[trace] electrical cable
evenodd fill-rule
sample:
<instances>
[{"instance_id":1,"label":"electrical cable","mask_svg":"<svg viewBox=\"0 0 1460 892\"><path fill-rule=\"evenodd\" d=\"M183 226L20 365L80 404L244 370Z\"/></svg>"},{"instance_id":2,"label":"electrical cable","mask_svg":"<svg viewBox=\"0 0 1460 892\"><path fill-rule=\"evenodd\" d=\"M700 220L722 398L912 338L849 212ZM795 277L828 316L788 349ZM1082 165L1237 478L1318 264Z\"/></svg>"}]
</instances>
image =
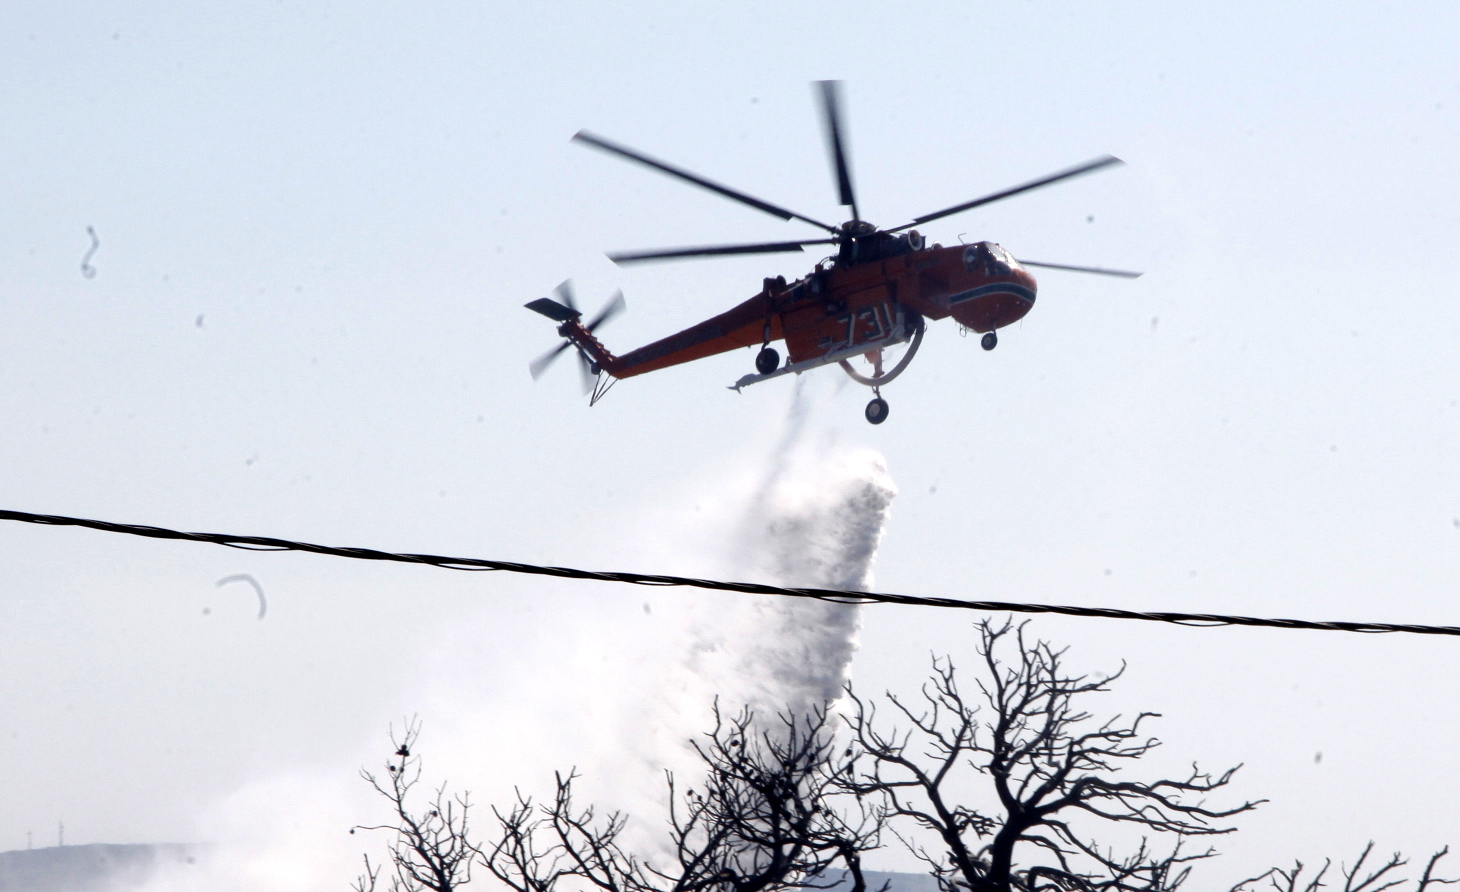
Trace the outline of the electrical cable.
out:
<instances>
[{"instance_id":1,"label":"electrical cable","mask_svg":"<svg viewBox=\"0 0 1460 892\"><path fill-rule=\"evenodd\" d=\"M666 575L595 571L474 558L386 552L373 549L329 546L268 537L183 532L157 527L15 511L0 509L0 519L49 526L70 526L157 539L201 542L248 550L295 551L354 559L412 563L457 570L510 572L559 578L664 587L685 587L752 594L804 598L847 604L870 604L879 603L974 610L985 612L1010 612L1159 622L1190 626L1239 626L1374 633L1403 633L1460 636L1460 627L1366 622L1320 621L1174 612L1143 612L1111 608L973 600L830 589L782 587L756 583L719 581Z\"/></svg>"}]
</instances>

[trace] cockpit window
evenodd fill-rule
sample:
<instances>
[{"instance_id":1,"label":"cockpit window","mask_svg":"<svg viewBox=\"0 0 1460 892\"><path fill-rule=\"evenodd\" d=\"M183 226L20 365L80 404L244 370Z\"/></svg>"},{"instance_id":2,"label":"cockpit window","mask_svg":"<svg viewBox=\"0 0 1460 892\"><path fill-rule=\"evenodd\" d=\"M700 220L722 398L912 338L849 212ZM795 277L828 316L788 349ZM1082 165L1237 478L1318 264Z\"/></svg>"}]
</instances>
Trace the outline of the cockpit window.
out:
<instances>
[{"instance_id":1,"label":"cockpit window","mask_svg":"<svg viewBox=\"0 0 1460 892\"><path fill-rule=\"evenodd\" d=\"M1019 266L1018 262L999 245L988 242L979 242L966 247L963 254L964 267L970 272L981 271L986 275L1006 275Z\"/></svg>"},{"instance_id":2,"label":"cockpit window","mask_svg":"<svg viewBox=\"0 0 1460 892\"><path fill-rule=\"evenodd\" d=\"M1007 272L1009 268L1017 267L1019 263L998 244L990 244L989 250L992 257L1007 268L1002 271Z\"/></svg>"}]
</instances>

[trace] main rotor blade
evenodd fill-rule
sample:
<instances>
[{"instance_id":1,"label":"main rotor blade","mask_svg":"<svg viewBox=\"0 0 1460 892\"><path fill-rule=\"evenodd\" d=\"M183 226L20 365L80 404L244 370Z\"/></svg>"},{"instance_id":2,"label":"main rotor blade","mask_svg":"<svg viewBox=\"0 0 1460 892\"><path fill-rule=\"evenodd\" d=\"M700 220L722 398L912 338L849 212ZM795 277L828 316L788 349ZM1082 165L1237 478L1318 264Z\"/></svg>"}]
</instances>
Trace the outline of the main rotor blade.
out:
<instances>
[{"instance_id":1,"label":"main rotor blade","mask_svg":"<svg viewBox=\"0 0 1460 892\"><path fill-rule=\"evenodd\" d=\"M798 219L835 233L837 228L827 224L764 201L699 176L683 169L653 158L585 131L579 131L572 139L623 157L663 172L786 220Z\"/></svg>"},{"instance_id":2,"label":"main rotor blade","mask_svg":"<svg viewBox=\"0 0 1460 892\"><path fill-rule=\"evenodd\" d=\"M530 363L529 368L531 376L534 380L538 379L551 364L567 349L572 346L571 342L565 341L556 347L550 350Z\"/></svg>"},{"instance_id":3,"label":"main rotor blade","mask_svg":"<svg viewBox=\"0 0 1460 892\"><path fill-rule=\"evenodd\" d=\"M841 82L832 80L817 81L820 86L824 125L838 186L840 204L851 207L853 220L861 219L857 207L842 136L840 92Z\"/></svg>"},{"instance_id":4,"label":"main rotor blade","mask_svg":"<svg viewBox=\"0 0 1460 892\"><path fill-rule=\"evenodd\" d=\"M987 204L1063 180L1095 171L1111 165L1123 164L1124 162L1113 156L1106 155L1072 168L961 204L950 207L918 218L908 224L886 231L894 232Z\"/></svg>"},{"instance_id":5,"label":"main rotor blade","mask_svg":"<svg viewBox=\"0 0 1460 892\"><path fill-rule=\"evenodd\" d=\"M1079 272L1107 275L1133 279L1142 276L1142 272L1129 271L1105 268L1049 263L1019 259L1019 263L1026 266L1030 266Z\"/></svg>"},{"instance_id":6,"label":"main rotor blade","mask_svg":"<svg viewBox=\"0 0 1460 892\"><path fill-rule=\"evenodd\" d=\"M804 245L829 244L837 244L835 239L734 245L691 247L651 251L611 253L607 255L614 263L625 264L659 260L707 256L715 256L745 254L801 252Z\"/></svg>"},{"instance_id":7,"label":"main rotor blade","mask_svg":"<svg viewBox=\"0 0 1460 892\"><path fill-rule=\"evenodd\" d=\"M587 323L585 327L591 332L605 322L617 315L625 309L626 303L622 291L618 290L594 319Z\"/></svg>"}]
</instances>

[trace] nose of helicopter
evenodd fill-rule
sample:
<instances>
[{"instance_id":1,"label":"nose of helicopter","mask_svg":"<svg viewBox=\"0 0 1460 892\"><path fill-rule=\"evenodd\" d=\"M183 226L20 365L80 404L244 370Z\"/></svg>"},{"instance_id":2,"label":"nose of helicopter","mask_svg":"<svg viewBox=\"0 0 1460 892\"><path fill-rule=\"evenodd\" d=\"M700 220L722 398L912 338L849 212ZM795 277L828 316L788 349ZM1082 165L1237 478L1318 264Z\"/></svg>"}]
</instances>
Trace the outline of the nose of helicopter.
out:
<instances>
[{"instance_id":1,"label":"nose of helicopter","mask_svg":"<svg viewBox=\"0 0 1460 892\"><path fill-rule=\"evenodd\" d=\"M1000 246L989 243L979 243L966 248L964 258L964 267L977 275L983 282L951 298L949 302L953 317L962 325L976 332L991 332L1014 323L1023 318L1033 306L1037 295L1037 282L1032 274Z\"/></svg>"},{"instance_id":2,"label":"nose of helicopter","mask_svg":"<svg viewBox=\"0 0 1460 892\"><path fill-rule=\"evenodd\" d=\"M1016 283L1027 289L1029 293L1028 299L1031 304L1034 302L1037 291L1037 281L1031 272L1026 268L1016 262L1011 271L1012 276Z\"/></svg>"}]
</instances>

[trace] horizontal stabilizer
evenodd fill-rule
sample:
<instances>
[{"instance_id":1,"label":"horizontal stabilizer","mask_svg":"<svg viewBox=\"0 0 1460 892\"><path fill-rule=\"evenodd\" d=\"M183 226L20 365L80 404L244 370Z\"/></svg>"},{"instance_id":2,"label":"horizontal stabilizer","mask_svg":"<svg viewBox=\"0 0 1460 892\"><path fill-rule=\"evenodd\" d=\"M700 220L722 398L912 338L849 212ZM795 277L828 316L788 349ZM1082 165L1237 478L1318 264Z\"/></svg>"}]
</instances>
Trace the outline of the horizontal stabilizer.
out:
<instances>
[{"instance_id":1,"label":"horizontal stabilizer","mask_svg":"<svg viewBox=\"0 0 1460 892\"><path fill-rule=\"evenodd\" d=\"M525 307L556 321L565 322L582 317L579 312L549 298L544 297L525 304Z\"/></svg>"}]
</instances>

